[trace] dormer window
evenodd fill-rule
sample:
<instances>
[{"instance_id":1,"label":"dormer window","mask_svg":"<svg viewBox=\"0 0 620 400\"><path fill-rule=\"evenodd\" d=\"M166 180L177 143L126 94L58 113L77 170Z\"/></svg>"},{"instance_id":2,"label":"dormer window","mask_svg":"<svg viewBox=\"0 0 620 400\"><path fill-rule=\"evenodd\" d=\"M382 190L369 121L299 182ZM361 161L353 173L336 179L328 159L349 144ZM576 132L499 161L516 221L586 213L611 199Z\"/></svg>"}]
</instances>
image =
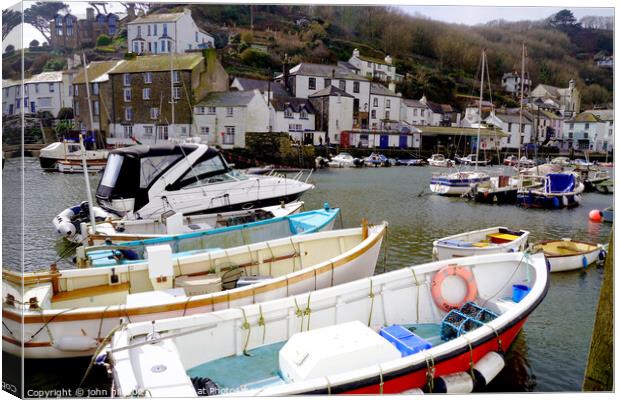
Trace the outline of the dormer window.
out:
<instances>
[{"instance_id":1,"label":"dormer window","mask_svg":"<svg viewBox=\"0 0 620 400\"><path fill-rule=\"evenodd\" d=\"M56 26L62 26L63 24L63 20L62 16L57 16L56 19Z\"/></svg>"},{"instance_id":2,"label":"dormer window","mask_svg":"<svg viewBox=\"0 0 620 400\"><path fill-rule=\"evenodd\" d=\"M300 112L300 119L308 119L308 113L306 109L304 107Z\"/></svg>"},{"instance_id":3,"label":"dormer window","mask_svg":"<svg viewBox=\"0 0 620 400\"><path fill-rule=\"evenodd\" d=\"M287 107L284 111L284 118L287 118L292 119L293 117L293 113L290 107Z\"/></svg>"}]
</instances>

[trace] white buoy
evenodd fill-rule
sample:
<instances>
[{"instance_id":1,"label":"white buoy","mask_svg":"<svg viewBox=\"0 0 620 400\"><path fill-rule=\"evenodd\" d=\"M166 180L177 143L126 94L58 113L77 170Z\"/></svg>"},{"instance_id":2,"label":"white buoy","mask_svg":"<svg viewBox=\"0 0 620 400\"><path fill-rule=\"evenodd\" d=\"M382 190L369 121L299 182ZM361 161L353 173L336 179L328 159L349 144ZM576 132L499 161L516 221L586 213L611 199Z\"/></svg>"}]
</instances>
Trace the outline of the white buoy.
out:
<instances>
[{"instance_id":1,"label":"white buoy","mask_svg":"<svg viewBox=\"0 0 620 400\"><path fill-rule=\"evenodd\" d=\"M52 345L55 348L62 351L74 351L78 352L91 350L96 348L98 344L97 340L88 336L64 336L53 342Z\"/></svg>"}]
</instances>

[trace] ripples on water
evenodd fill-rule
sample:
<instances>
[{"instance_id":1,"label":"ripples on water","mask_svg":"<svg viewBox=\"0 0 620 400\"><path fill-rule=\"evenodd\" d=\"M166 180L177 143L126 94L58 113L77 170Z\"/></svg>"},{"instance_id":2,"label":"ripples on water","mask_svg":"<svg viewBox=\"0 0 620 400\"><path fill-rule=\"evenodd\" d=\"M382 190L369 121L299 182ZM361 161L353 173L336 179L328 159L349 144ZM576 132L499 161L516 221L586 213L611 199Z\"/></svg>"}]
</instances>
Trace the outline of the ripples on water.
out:
<instances>
[{"instance_id":1,"label":"ripples on water","mask_svg":"<svg viewBox=\"0 0 620 400\"><path fill-rule=\"evenodd\" d=\"M358 226L363 217L374 223L388 221L388 271L431 260L432 240L461 232L499 225L531 231L530 242L567 237L602 243L608 242L611 225L590 223L587 216L590 209L602 209L612 204L612 196L595 193L584 194L582 206L569 210L528 210L509 205L499 206L484 205L430 194L428 184L432 173L442 170L429 167L395 167L317 171L312 177L317 187L303 196L307 210L321 207L326 200L333 207L341 207L344 227ZM507 366L489 387L489 391L578 391L582 383L602 275L602 268L551 275L551 288L546 298L531 316L507 357ZM25 163L25 244L24 263L26 271L49 266L67 246L56 237L51 221L60 211L85 199L82 174L68 175L42 172L35 158L26 158ZM7 160L3 175L3 265L17 268L20 264L19 236L21 223L18 159ZM27 377L35 387L42 382L67 382L67 371L75 369L72 364L64 368L43 368L40 362L27 364ZM93 175L90 179L93 192L101 175ZM60 267L71 267L66 260ZM382 270L382 257L377 270ZM83 370L75 373L81 377Z\"/></svg>"}]
</instances>

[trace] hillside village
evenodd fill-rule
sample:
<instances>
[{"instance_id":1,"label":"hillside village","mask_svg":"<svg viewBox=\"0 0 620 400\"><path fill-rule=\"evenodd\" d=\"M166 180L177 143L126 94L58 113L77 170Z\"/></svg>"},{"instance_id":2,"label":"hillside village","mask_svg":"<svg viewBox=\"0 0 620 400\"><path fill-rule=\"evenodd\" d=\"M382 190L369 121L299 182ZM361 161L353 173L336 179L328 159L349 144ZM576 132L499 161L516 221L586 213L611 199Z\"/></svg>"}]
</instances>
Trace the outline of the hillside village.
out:
<instances>
[{"instance_id":1,"label":"hillside village","mask_svg":"<svg viewBox=\"0 0 620 400\"><path fill-rule=\"evenodd\" d=\"M607 103L586 110L581 104L581 92L573 77L558 87L531 79L528 73L515 70L505 71L496 87L499 93L480 104L477 89L469 88L471 95L457 95L455 101L448 102L431 97L432 90L419 96L405 96L410 76L396 57L386 53L382 57L362 46L342 55L342 59L319 62L285 54L281 70L274 70L268 61L260 65L269 71L267 77L246 68L268 58L274 42L240 28L228 27L232 32L225 46L215 46L219 36L204 29L188 7L172 12L166 10L150 13L138 12L131 15L101 14L90 8L83 19L69 13L58 13L50 22L50 46L68 49L65 70L38 73L25 79L22 99L20 81L3 79L2 111L5 119L24 112L35 115L45 114L55 126L62 125L65 130L55 129L56 136L72 137L81 131L95 132L99 143L109 146L156 143L164 140L194 138L224 149L245 149L252 134L285 135L295 144L365 149L377 148L421 152L469 153L477 148L476 137L480 120L480 149L491 152L515 152L533 147L546 148L548 153L590 152L608 155L614 148L613 111ZM124 43L106 60L89 61L84 69L81 49L85 43L99 42L102 35L110 38L111 43ZM603 69L613 65L613 56L603 52L597 55L596 63ZM245 44L240 63L230 63L230 55L242 40ZM308 25L314 22L308 18L294 20L295 25ZM524 98L522 112L518 105L522 85Z\"/></svg>"}]
</instances>

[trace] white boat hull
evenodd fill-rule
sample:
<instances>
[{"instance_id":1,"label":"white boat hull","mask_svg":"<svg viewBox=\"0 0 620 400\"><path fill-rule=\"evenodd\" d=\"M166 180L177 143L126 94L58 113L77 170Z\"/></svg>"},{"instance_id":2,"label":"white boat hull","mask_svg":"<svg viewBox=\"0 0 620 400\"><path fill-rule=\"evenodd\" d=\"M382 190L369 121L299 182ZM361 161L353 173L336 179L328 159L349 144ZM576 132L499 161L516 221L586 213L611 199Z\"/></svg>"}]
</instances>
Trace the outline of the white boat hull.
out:
<instances>
[{"instance_id":1,"label":"white boat hull","mask_svg":"<svg viewBox=\"0 0 620 400\"><path fill-rule=\"evenodd\" d=\"M550 272L561 272L575 270L584 269L588 266L597 262L602 248L602 246L586 254L580 255L558 257L550 256L546 256L546 259L549 265Z\"/></svg>"},{"instance_id":2,"label":"white boat hull","mask_svg":"<svg viewBox=\"0 0 620 400\"><path fill-rule=\"evenodd\" d=\"M457 239L468 240L476 236L483 237L487 234L497 232L500 227L495 227L481 230L473 231L440 239L433 242L433 259L440 260L444 260L454 258L493 254L519 252L524 251L527 247L529 235L529 231L522 231L523 234L513 241L486 247L459 247L440 243L443 240Z\"/></svg>"},{"instance_id":3,"label":"white boat hull","mask_svg":"<svg viewBox=\"0 0 620 400\"><path fill-rule=\"evenodd\" d=\"M3 351L23 358L67 358L93 355L94 347L82 350L63 350L57 344L59 340L75 341L83 335L100 341L113 329L118 326L120 317L132 322L143 321L152 321L181 316L205 313L276 299L344 283L373 275L387 224L370 227L368 237L354 247L336 256L306 267L299 265L296 271L264 282L220 292L191 296L168 297L166 301L139 306L125 304L125 294L117 295L117 305L88 307L88 303L74 304L74 308L55 309L39 311L27 310L23 311L3 305ZM292 246L303 246L309 250L313 240L331 237L344 238L339 242L342 247L348 235L359 235L361 228L324 232L281 239L257 244L243 247L245 252L248 248L264 253L276 250L279 245L283 252L286 243L289 253ZM76 273L83 275L90 274L95 275L105 268L91 268L86 270L74 270L62 271L67 274ZM271 269L271 261L257 266L260 275ZM232 259L241 248L220 251ZM119 265L115 271L122 278L129 269ZM135 276L142 271L134 268L130 271ZM3 282L3 291L8 290L6 278ZM26 340L22 349L21 331Z\"/></svg>"}]
</instances>

